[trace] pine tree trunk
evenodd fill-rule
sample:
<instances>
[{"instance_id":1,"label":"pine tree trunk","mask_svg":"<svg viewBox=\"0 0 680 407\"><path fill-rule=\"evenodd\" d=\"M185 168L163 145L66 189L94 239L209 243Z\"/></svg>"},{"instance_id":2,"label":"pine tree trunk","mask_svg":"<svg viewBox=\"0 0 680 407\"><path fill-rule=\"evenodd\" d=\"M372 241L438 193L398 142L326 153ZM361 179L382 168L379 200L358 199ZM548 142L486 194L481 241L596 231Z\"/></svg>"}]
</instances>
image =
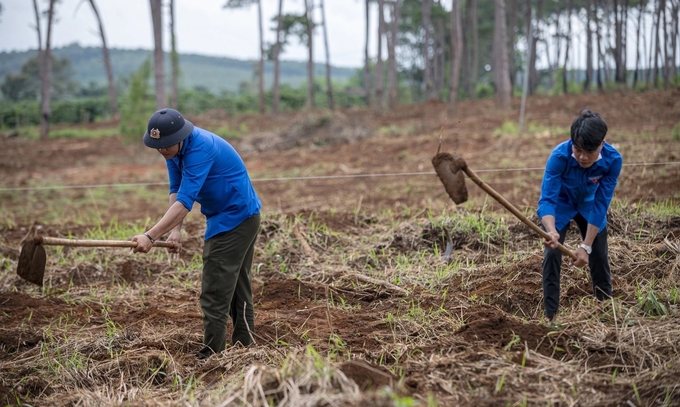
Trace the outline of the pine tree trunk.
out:
<instances>
[{"instance_id":1,"label":"pine tree trunk","mask_svg":"<svg viewBox=\"0 0 680 407\"><path fill-rule=\"evenodd\" d=\"M40 81L40 89L41 101L43 96L43 84L45 77L45 54L43 49L42 34L41 27L40 14L37 3L37 0L33 0L33 4L35 17L36 21L36 26L35 26L38 39L38 54L37 58L38 62L38 69ZM42 117L41 119L41 127L42 125ZM42 138L42 131L41 133L41 140Z\"/></svg>"},{"instance_id":2,"label":"pine tree trunk","mask_svg":"<svg viewBox=\"0 0 680 407\"><path fill-rule=\"evenodd\" d=\"M659 66L659 61L661 50L659 32L659 27L661 24L661 10L665 4L665 0L661 0L656 3L657 11L656 9L655 28L655 40L654 63L654 69L653 78L654 88L658 88L659 82L658 84Z\"/></svg>"},{"instance_id":3,"label":"pine tree trunk","mask_svg":"<svg viewBox=\"0 0 680 407\"><path fill-rule=\"evenodd\" d=\"M672 69L671 79L673 79L678 71L675 65L675 61L677 61L678 43L678 39L680 35L680 0L675 0L673 4L672 12L673 18L673 22L674 32L671 37L671 48L672 50L671 55L672 55L670 60Z\"/></svg>"},{"instance_id":4,"label":"pine tree trunk","mask_svg":"<svg viewBox=\"0 0 680 407\"><path fill-rule=\"evenodd\" d=\"M470 80L470 69L471 61L470 63L471 34L469 24L470 22L467 16L468 12L466 0L460 0L464 4L461 4L461 9L466 8L461 12L465 12L465 18L462 18L463 24L462 30L463 34L463 46L461 66L461 86L469 95L469 90L471 89Z\"/></svg>"},{"instance_id":5,"label":"pine tree trunk","mask_svg":"<svg viewBox=\"0 0 680 407\"><path fill-rule=\"evenodd\" d=\"M564 94L568 94L568 82L567 75L568 69L567 65L569 60L570 52L571 38L572 32L571 17L573 0L567 0L567 33L566 40L565 55L564 64L562 68L562 89Z\"/></svg>"},{"instance_id":6,"label":"pine tree trunk","mask_svg":"<svg viewBox=\"0 0 680 407\"><path fill-rule=\"evenodd\" d=\"M555 77L558 70L560 66L562 47L562 39L563 37L561 25L561 11L559 8L557 11L557 15L555 19L555 31L554 40L555 56L554 61L549 60L550 73L549 76L549 84L548 88L552 90L555 86ZM547 53L549 51L550 47L546 46L545 48ZM548 41L546 38L546 44ZM540 25L540 22L537 23Z\"/></svg>"},{"instance_id":7,"label":"pine tree trunk","mask_svg":"<svg viewBox=\"0 0 680 407\"><path fill-rule=\"evenodd\" d=\"M647 68L645 76L645 89L650 89L652 86L652 57L654 54L654 14L654 6L652 6L651 14L652 22L652 28L649 34L649 47L646 51L647 63ZM651 2L650 4L655 4L655 2Z\"/></svg>"},{"instance_id":8,"label":"pine tree trunk","mask_svg":"<svg viewBox=\"0 0 680 407\"><path fill-rule=\"evenodd\" d=\"M425 87L425 94L426 100L430 100L433 96L434 92L433 73L433 65L432 67L433 60L431 57L432 52L431 49L432 34L431 19L431 14L432 0L422 0L422 26L424 35L423 40L423 79Z\"/></svg>"},{"instance_id":9,"label":"pine tree trunk","mask_svg":"<svg viewBox=\"0 0 680 407\"><path fill-rule=\"evenodd\" d=\"M618 0L613 0L613 11L615 22L615 46L613 51L615 62L615 83L626 84L626 62L625 58L626 50L626 32L625 28L627 24L627 4L623 4Z\"/></svg>"},{"instance_id":10,"label":"pine tree trunk","mask_svg":"<svg viewBox=\"0 0 680 407\"><path fill-rule=\"evenodd\" d=\"M528 3L526 13L526 33L525 31L526 45L525 62L523 72L522 94L520 106L519 127L519 133L522 134L525 120L526 103L529 90L529 63L533 45L534 17L533 7L531 3ZM549 47L545 48L549 50ZM549 55L548 60L549 62Z\"/></svg>"},{"instance_id":11,"label":"pine tree trunk","mask_svg":"<svg viewBox=\"0 0 680 407\"><path fill-rule=\"evenodd\" d=\"M365 0L365 37L364 60L364 91L366 107L371 105L371 83L370 68L369 45L369 38L370 30L369 32L370 24L370 0Z\"/></svg>"},{"instance_id":12,"label":"pine tree trunk","mask_svg":"<svg viewBox=\"0 0 680 407\"><path fill-rule=\"evenodd\" d=\"M624 0L623 17L622 16L623 24L623 42L622 46L623 50L622 56L623 64L623 83L627 85L627 66L628 56L627 58L628 50L627 52L628 44L628 28L630 5L630 0Z\"/></svg>"},{"instance_id":13,"label":"pine tree trunk","mask_svg":"<svg viewBox=\"0 0 680 407\"><path fill-rule=\"evenodd\" d=\"M597 0L596 0L595 11L596 36L597 50L598 59L597 80L598 90L603 92L604 84L602 78L605 69L604 62L604 56L603 56L601 43L602 41L602 34L600 30L600 18L598 14L598 9L599 9Z\"/></svg>"},{"instance_id":14,"label":"pine tree trunk","mask_svg":"<svg viewBox=\"0 0 680 407\"><path fill-rule=\"evenodd\" d=\"M375 80L375 111L380 114L382 114L384 110L384 86L383 71L382 48L382 40L385 33L384 10L384 0L377 0L378 6L378 40Z\"/></svg>"},{"instance_id":15,"label":"pine tree trunk","mask_svg":"<svg viewBox=\"0 0 680 407\"><path fill-rule=\"evenodd\" d=\"M50 0L47 16L48 20L45 41L45 46L43 50L42 65L43 67L41 79L41 125L40 134L41 140L47 140L49 137L49 131L51 111L51 85L52 67L51 44L51 37L54 12L54 6L57 0Z\"/></svg>"},{"instance_id":16,"label":"pine tree trunk","mask_svg":"<svg viewBox=\"0 0 680 407\"><path fill-rule=\"evenodd\" d=\"M611 28L613 24L609 21L611 17L611 13L607 14L605 12L604 18L606 19L606 23L604 26L606 37L606 46L603 50L603 57L602 55L604 80L605 84L609 83L611 82L610 75L610 70L608 54L605 50L610 50L615 46L612 45L610 40L611 36Z\"/></svg>"},{"instance_id":17,"label":"pine tree trunk","mask_svg":"<svg viewBox=\"0 0 680 407\"><path fill-rule=\"evenodd\" d=\"M171 47L170 57L171 61L171 87L170 106L176 109L179 109L179 55L176 46L175 14L174 11L174 0L170 0L169 3L170 25Z\"/></svg>"},{"instance_id":18,"label":"pine tree trunk","mask_svg":"<svg viewBox=\"0 0 680 407\"><path fill-rule=\"evenodd\" d=\"M436 26L437 27L436 34L436 47L435 49L437 73L435 83L435 92L434 96L438 101L445 90L445 80L446 58L446 49L445 51L446 41L445 23L442 18L438 18Z\"/></svg>"},{"instance_id":19,"label":"pine tree trunk","mask_svg":"<svg viewBox=\"0 0 680 407\"><path fill-rule=\"evenodd\" d=\"M259 42L259 47L260 55L258 67L258 84L259 106L259 110L262 115L266 113L265 97L264 82L264 65L265 57L264 34L263 23L262 4L261 0L257 0L258 14Z\"/></svg>"},{"instance_id":20,"label":"pine tree trunk","mask_svg":"<svg viewBox=\"0 0 680 407\"><path fill-rule=\"evenodd\" d=\"M431 99L438 99L439 84L440 72L440 63L439 59L440 41L439 20L432 20L431 45L431 51L432 58L430 62L431 64L431 80L432 84L431 91Z\"/></svg>"},{"instance_id":21,"label":"pine tree trunk","mask_svg":"<svg viewBox=\"0 0 680 407\"><path fill-rule=\"evenodd\" d=\"M450 74L449 103L448 110L450 114L456 114L456 105L460 82L460 71L463 49L463 42L462 21L460 0L452 0L451 23L451 67Z\"/></svg>"},{"instance_id":22,"label":"pine tree trunk","mask_svg":"<svg viewBox=\"0 0 680 407\"><path fill-rule=\"evenodd\" d=\"M635 71L634 71L632 88L635 90L639 79L640 62L641 58L640 46L640 42L642 22L642 17L644 4L644 0L641 0L639 4L638 13L637 25L636 36L636 58Z\"/></svg>"},{"instance_id":23,"label":"pine tree trunk","mask_svg":"<svg viewBox=\"0 0 680 407\"><path fill-rule=\"evenodd\" d=\"M507 50L506 46L507 42L506 35L507 31L506 22L506 15L505 0L494 0L494 22L493 57L494 64L493 68L494 74L494 83L496 87L496 100L497 106L508 109L511 105L511 92L509 75L507 57Z\"/></svg>"},{"instance_id":24,"label":"pine tree trunk","mask_svg":"<svg viewBox=\"0 0 680 407\"><path fill-rule=\"evenodd\" d=\"M390 110L396 107L398 99L398 80L397 73L396 50L397 37L398 33L401 11L401 0L395 0L391 5L391 23L389 29L390 34L388 44L388 105Z\"/></svg>"},{"instance_id":25,"label":"pine tree trunk","mask_svg":"<svg viewBox=\"0 0 680 407\"><path fill-rule=\"evenodd\" d=\"M110 55L104 31L103 24L94 0L89 0L97 21L102 42L103 60L107 76L109 99L109 105L111 114L114 119L118 117L118 113L117 98L113 73L110 59Z\"/></svg>"},{"instance_id":26,"label":"pine tree trunk","mask_svg":"<svg viewBox=\"0 0 680 407\"><path fill-rule=\"evenodd\" d=\"M157 109L161 109L165 107L167 98L166 97L165 81L164 60L162 37L162 5L161 0L150 0L151 13L153 29L154 43L154 67L155 87L156 105Z\"/></svg>"},{"instance_id":27,"label":"pine tree trunk","mask_svg":"<svg viewBox=\"0 0 680 407\"><path fill-rule=\"evenodd\" d=\"M540 80L538 71L536 67L537 59L537 47L538 41L541 35L540 23L543 17L543 0L538 0L537 4L535 21L537 22L534 32L535 33L531 49L531 56L529 66L529 72L530 76L529 85L529 94L533 94L539 85Z\"/></svg>"},{"instance_id":28,"label":"pine tree trunk","mask_svg":"<svg viewBox=\"0 0 680 407\"><path fill-rule=\"evenodd\" d=\"M586 14L586 66L585 79L583 87L583 91L589 92L591 87L593 76L593 47L592 34L591 23L592 17L592 0L585 0Z\"/></svg>"},{"instance_id":29,"label":"pine tree trunk","mask_svg":"<svg viewBox=\"0 0 680 407\"><path fill-rule=\"evenodd\" d=\"M276 39L274 51L274 72L273 89L272 114L278 114L279 110L280 96L280 62L281 40L281 34L283 27L283 16L282 12L283 8L283 0L279 0L278 5L277 25L276 34Z\"/></svg>"},{"instance_id":30,"label":"pine tree trunk","mask_svg":"<svg viewBox=\"0 0 680 407\"><path fill-rule=\"evenodd\" d=\"M648 89L649 85L650 73L649 64L646 69L642 67L644 61L646 61L649 57L650 53L648 52L647 41L645 34L647 30L645 22L647 21L646 15L646 5L643 5L641 12L646 16L642 19L641 40L642 48L640 57L641 61L641 65L640 80L643 80L643 75L645 82L645 89ZM645 3L642 0L641 3ZM652 37L650 34L650 38Z\"/></svg>"},{"instance_id":31,"label":"pine tree trunk","mask_svg":"<svg viewBox=\"0 0 680 407\"><path fill-rule=\"evenodd\" d=\"M672 33L668 32L669 25L668 16L667 18L668 10L667 6L664 1L663 17L664 25L663 23L664 33L664 62L663 66L664 76L664 89L669 89L671 81L673 80L673 75L675 71L674 61L671 59L673 54L671 47L671 42Z\"/></svg>"},{"instance_id":32,"label":"pine tree trunk","mask_svg":"<svg viewBox=\"0 0 680 407\"><path fill-rule=\"evenodd\" d=\"M320 0L320 9L322 17L323 33L324 39L324 43L326 62L326 73L327 93L329 108L332 109L335 107L333 95L331 73L330 56L327 29L327 23L325 13L325 9L324 0Z\"/></svg>"},{"instance_id":33,"label":"pine tree trunk","mask_svg":"<svg viewBox=\"0 0 680 407\"><path fill-rule=\"evenodd\" d=\"M471 77L473 86L473 99L476 99L476 87L478 79L479 69L479 31L478 8L478 0L472 0L472 8L473 8L471 17L472 19L472 53L471 57L472 63Z\"/></svg>"},{"instance_id":34,"label":"pine tree trunk","mask_svg":"<svg viewBox=\"0 0 680 407\"><path fill-rule=\"evenodd\" d=\"M613 0L613 6L614 30L615 34L614 43L614 47L612 48L612 52L614 60L615 68L615 75L614 79L616 83L620 83L620 79L619 74L620 70L620 66L622 62L622 48L620 43L622 39L622 24L620 16L620 9L619 0Z\"/></svg>"},{"instance_id":35,"label":"pine tree trunk","mask_svg":"<svg viewBox=\"0 0 680 407\"><path fill-rule=\"evenodd\" d=\"M516 41L515 30L517 23L517 0L507 0L508 18L507 46L508 52L508 62L511 88L514 87L516 80L516 67L515 54L516 50L515 47Z\"/></svg>"},{"instance_id":36,"label":"pine tree trunk","mask_svg":"<svg viewBox=\"0 0 680 407\"><path fill-rule=\"evenodd\" d=\"M35 26L38 39L38 52L39 50L38 59L38 66L40 71L42 64L41 63L43 47L42 46L42 33L41 28L40 13L38 7L37 0L33 0L34 14L36 21L36 26ZM42 77L42 73L40 72L40 77Z\"/></svg>"},{"instance_id":37,"label":"pine tree trunk","mask_svg":"<svg viewBox=\"0 0 680 407\"><path fill-rule=\"evenodd\" d=\"M649 46L647 54L647 59L646 82L646 89L650 89L652 85L653 75L654 75L653 64L653 57L655 52L654 41L655 37L653 28L650 34L649 42ZM655 11L654 6L657 2L653 2L652 10L651 11L652 27L656 25L655 17L656 15Z\"/></svg>"},{"instance_id":38,"label":"pine tree trunk","mask_svg":"<svg viewBox=\"0 0 680 407\"><path fill-rule=\"evenodd\" d=\"M467 0L467 18L470 25L471 42L470 47L470 66L469 77L470 79L468 92L469 92L471 99L476 100L476 88L478 76L478 63L479 43L478 20L478 0Z\"/></svg>"},{"instance_id":39,"label":"pine tree trunk","mask_svg":"<svg viewBox=\"0 0 680 407\"><path fill-rule=\"evenodd\" d=\"M307 20L307 39L308 51L307 74L308 74L307 83L308 87L307 92L306 108L311 110L314 106L314 70L313 47L313 0L305 0L305 12Z\"/></svg>"}]
</instances>

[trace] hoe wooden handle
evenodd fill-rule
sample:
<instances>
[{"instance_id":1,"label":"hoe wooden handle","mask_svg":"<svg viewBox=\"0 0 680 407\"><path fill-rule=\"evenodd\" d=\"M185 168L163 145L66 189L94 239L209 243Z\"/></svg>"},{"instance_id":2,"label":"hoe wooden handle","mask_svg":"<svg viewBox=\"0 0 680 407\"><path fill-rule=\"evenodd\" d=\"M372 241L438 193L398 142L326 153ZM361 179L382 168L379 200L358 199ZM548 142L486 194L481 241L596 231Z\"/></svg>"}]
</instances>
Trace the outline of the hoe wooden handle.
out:
<instances>
[{"instance_id":1,"label":"hoe wooden handle","mask_svg":"<svg viewBox=\"0 0 680 407\"><path fill-rule=\"evenodd\" d=\"M66 246L89 247L128 247L133 248L138 246L137 242L131 241L107 240L88 240L70 239L39 236L34 239L35 244L49 245ZM163 247L170 248L174 247L174 243L170 242L157 242L153 243L153 247Z\"/></svg>"},{"instance_id":2,"label":"hoe wooden handle","mask_svg":"<svg viewBox=\"0 0 680 407\"><path fill-rule=\"evenodd\" d=\"M552 238L549 234L542 229L538 227L502 196L485 183L466 165L465 165L463 169L468 177L481 188L512 213L520 220L536 232L547 240L551 240ZM561 244L558 243L558 249L563 253L575 260L579 259L578 258L575 253Z\"/></svg>"}]
</instances>

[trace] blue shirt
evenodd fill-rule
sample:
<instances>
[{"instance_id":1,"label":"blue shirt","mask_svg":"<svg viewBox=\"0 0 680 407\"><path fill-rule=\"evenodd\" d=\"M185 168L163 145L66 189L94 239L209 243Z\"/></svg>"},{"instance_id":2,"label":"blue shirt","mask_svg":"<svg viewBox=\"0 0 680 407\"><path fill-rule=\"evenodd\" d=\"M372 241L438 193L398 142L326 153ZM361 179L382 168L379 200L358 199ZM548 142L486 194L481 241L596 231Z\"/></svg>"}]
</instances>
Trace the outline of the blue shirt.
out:
<instances>
[{"instance_id":1,"label":"blue shirt","mask_svg":"<svg viewBox=\"0 0 680 407\"><path fill-rule=\"evenodd\" d=\"M166 161L170 185L170 193L177 193L176 201L181 203L190 211L195 201L201 205L201 213L206 216L205 240L233 229L246 219L260 213L261 203L254 189L243 161L236 151L227 141L216 135L196 126L192 132L185 140L178 156Z\"/></svg>"},{"instance_id":2,"label":"blue shirt","mask_svg":"<svg viewBox=\"0 0 680 407\"><path fill-rule=\"evenodd\" d=\"M558 145L552 152L547 162L542 184L541 193L538 204L537 213L540 219L547 215L553 215L555 219L555 228L560 231L579 213L591 224L599 227L601 231L607 224L606 214L614 194L623 162L621 154L612 146L606 142L602 148L598 160L589 168L582 168L573 156L571 139Z\"/></svg>"}]
</instances>

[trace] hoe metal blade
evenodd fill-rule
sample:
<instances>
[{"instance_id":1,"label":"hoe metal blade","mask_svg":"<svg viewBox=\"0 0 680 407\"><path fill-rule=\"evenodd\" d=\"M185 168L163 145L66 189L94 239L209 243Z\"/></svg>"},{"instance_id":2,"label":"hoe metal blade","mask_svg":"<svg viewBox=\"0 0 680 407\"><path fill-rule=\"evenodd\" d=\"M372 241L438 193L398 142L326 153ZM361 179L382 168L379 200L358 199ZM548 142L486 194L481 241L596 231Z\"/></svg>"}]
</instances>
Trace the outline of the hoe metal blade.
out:
<instances>
[{"instance_id":1,"label":"hoe metal blade","mask_svg":"<svg viewBox=\"0 0 680 407\"><path fill-rule=\"evenodd\" d=\"M27 240L22 245L17 268L17 274L25 280L42 287L46 262L46 253L43 246L34 240Z\"/></svg>"},{"instance_id":2,"label":"hoe metal blade","mask_svg":"<svg viewBox=\"0 0 680 407\"><path fill-rule=\"evenodd\" d=\"M432 163L438 176L444 185L446 191L452 200L458 205L468 201L468 191L465 184L465 179L464 172L467 168L466 162L461 158L455 157L448 153L438 153L432 158Z\"/></svg>"}]
</instances>

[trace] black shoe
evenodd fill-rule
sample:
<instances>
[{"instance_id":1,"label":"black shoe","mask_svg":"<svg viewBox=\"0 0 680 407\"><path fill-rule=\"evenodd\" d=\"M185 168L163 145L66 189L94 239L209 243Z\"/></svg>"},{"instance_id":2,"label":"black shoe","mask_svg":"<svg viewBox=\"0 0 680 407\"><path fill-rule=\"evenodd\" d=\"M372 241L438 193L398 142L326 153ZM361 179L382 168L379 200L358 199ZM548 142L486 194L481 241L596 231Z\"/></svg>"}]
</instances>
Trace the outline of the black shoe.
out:
<instances>
[{"instance_id":1,"label":"black shoe","mask_svg":"<svg viewBox=\"0 0 680 407\"><path fill-rule=\"evenodd\" d=\"M198 352L197 357L199 360L203 360L207 359L215 353L212 349L208 347L205 347Z\"/></svg>"},{"instance_id":2,"label":"black shoe","mask_svg":"<svg viewBox=\"0 0 680 407\"><path fill-rule=\"evenodd\" d=\"M557 330L562 329L562 325L557 321L556 315L551 315L553 316L546 316L546 325L548 328L555 329Z\"/></svg>"}]
</instances>

